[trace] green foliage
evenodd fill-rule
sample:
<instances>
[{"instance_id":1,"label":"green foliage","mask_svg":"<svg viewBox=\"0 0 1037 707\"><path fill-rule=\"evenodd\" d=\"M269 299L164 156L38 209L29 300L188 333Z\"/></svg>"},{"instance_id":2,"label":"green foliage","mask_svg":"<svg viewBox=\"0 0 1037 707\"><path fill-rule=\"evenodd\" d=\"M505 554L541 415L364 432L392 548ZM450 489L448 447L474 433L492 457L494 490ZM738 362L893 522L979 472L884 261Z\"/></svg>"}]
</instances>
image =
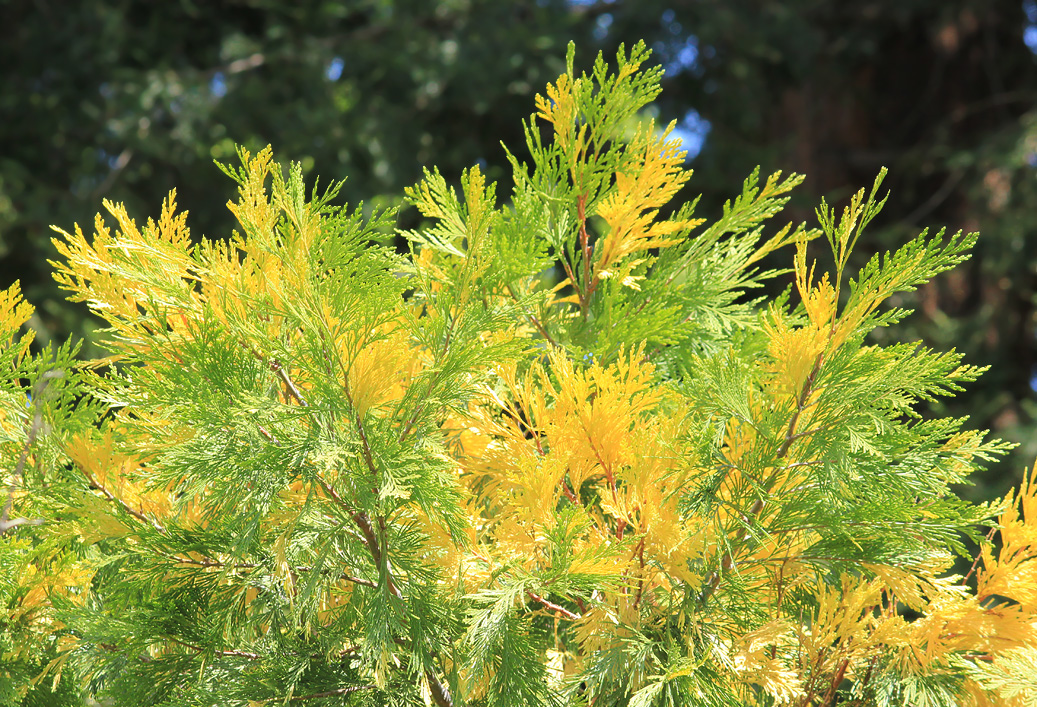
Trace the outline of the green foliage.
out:
<instances>
[{"instance_id":1,"label":"green foliage","mask_svg":"<svg viewBox=\"0 0 1037 707\"><path fill-rule=\"evenodd\" d=\"M770 225L801 178L751 175L712 225L672 202L689 178L679 144L638 112L658 94L660 76L642 43L577 74L572 53L525 126L529 163L512 156L514 191L503 207L479 166L463 173L458 193L436 169L406 194L429 223L405 233L413 247L405 258L376 243L395 214L336 205L341 184L307 187L300 164L282 170L269 148L220 167L240 185L230 208L240 227L228 240L193 241L171 195L158 218L138 227L122 204L104 203L116 225L99 216L90 240L78 227L57 240L56 281L104 320L108 358L78 362L71 347L33 358L15 333L31 311L7 292L3 466L9 487L0 552L13 680L52 655L40 679L74 684L103 703L173 705L376 704L519 705L1025 705L1021 676L1037 642L1037 477L996 506L972 506L952 493L977 467L1008 449L954 418L920 418L919 404L956 393L982 371L919 345L867 343L871 334L908 314L887 302L962 262L976 236L923 234L847 277L848 254L878 210L882 175L838 214L822 203L818 228ZM953 560L985 525L993 528L968 578L949 573ZM823 234L836 266L823 275L808 257L809 242ZM760 285L792 273L792 287L769 298ZM790 271L767 268L786 246L795 246Z\"/></svg>"}]
</instances>

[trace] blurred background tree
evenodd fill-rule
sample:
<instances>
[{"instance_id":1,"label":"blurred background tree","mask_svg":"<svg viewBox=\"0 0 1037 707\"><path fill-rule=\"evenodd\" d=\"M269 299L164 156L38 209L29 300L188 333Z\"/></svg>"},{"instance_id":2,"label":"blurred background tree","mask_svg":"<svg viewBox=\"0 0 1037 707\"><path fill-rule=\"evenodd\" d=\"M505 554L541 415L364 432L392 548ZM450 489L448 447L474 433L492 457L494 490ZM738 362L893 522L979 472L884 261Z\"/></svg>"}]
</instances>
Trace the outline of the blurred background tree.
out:
<instances>
[{"instance_id":1,"label":"blurred background tree","mask_svg":"<svg viewBox=\"0 0 1037 707\"><path fill-rule=\"evenodd\" d=\"M974 260L903 303L921 312L887 336L967 351L970 362L991 364L991 371L941 412L962 415L1023 446L972 494L982 499L1003 491L1037 455L1034 387L1037 236L1037 3L1033 0L512 0L227 0L223 2L119 0L2 0L0 12L0 287L18 278L39 313L32 323L41 340L90 333L85 311L67 304L50 280L50 224L89 226L102 198L124 201L139 220L154 213L166 192L174 186L197 234L225 234L232 219L224 207L233 190L211 161L230 157L236 142L253 149L272 143L278 155L328 179L348 176L346 199L391 204L425 165L437 164L450 178L477 161L497 180L507 173L501 142L521 147L521 119L532 111L532 95L561 72L566 42L576 40L580 62L587 67L596 51L645 38L667 71L657 119L676 120L696 172L687 194L703 193L702 213L714 214L756 164L807 174L789 216L807 220L822 195L835 204L872 179L881 165L889 166L892 196L861 255L893 247L927 225L983 232Z\"/></svg>"}]
</instances>

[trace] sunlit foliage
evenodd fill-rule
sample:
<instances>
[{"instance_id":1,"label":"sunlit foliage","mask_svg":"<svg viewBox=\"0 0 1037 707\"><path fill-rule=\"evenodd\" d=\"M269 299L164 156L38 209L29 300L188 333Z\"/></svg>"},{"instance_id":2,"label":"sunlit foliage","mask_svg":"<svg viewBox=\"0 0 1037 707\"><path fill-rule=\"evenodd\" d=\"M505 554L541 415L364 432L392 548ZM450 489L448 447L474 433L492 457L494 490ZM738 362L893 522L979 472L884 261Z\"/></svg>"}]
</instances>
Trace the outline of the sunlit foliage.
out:
<instances>
[{"instance_id":1,"label":"sunlit foliage","mask_svg":"<svg viewBox=\"0 0 1037 707\"><path fill-rule=\"evenodd\" d=\"M108 359L78 362L70 348L31 358L14 333L31 311L14 290L3 294L3 473L7 484L0 562L6 665L53 655L35 681L74 684L109 705L401 704L454 705L1025 705L1034 699L1027 678L1037 656L1037 478L996 507L971 507L950 490L1006 446L954 419L921 419L915 405L959 390L982 370L915 343L877 347L867 335L909 314L883 304L963 261L976 235L923 234L851 275L845 272L852 245L882 206L879 177L838 212L822 203L816 228L770 225L801 178L751 175L715 221L670 201L687 177L678 143L638 114L658 93L659 70L641 70L648 51L640 45L581 76L570 68L539 97L526 129L529 162L513 156L514 190L504 206L477 166L462 174L460 194L435 170L407 194L428 222L412 233L406 258L373 243L394 218L334 204L339 185L306 187L300 166L281 169L268 149L221 168L239 184L234 235L194 245L171 194L157 219L138 226L121 205L107 203L89 238L78 227L57 240L56 280L107 322ZM986 527L993 528L968 578L949 573L952 561ZM820 273L808 249L815 237L833 253L834 270ZM761 282L791 274L788 290L775 300L757 296ZM790 271L764 270L764 257L783 249Z\"/></svg>"}]
</instances>

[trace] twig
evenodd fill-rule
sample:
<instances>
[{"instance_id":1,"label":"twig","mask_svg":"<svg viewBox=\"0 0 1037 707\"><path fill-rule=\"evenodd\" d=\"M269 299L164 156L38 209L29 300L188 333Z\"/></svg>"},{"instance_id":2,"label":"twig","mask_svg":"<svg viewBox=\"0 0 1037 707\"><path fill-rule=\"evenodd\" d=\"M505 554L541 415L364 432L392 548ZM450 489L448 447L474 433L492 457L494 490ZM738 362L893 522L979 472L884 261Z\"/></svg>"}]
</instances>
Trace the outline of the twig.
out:
<instances>
[{"instance_id":1,"label":"twig","mask_svg":"<svg viewBox=\"0 0 1037 707\"><path fill-rule=\"evenodd\" d=\"M618 511L619 504L618 495L615 477L613 471L604 461L591 435L590 431L580 415L580 425L587 439L589 445L594 454L596 459L603 470L615 505ZM625 519L617 517L617 527L615 533L618 540L623 540L623 532L627 524Z\"/></svg>"},{"instance_id":2,"label":"twig","mask_svg":"<svg viewBox=\"0 0 1037 707\"><path fill-rule=\"evenodd\" d=\"M29 451L36 442L43 425L43 412L40 401L48 384L50 379L64 377L64 372L60 370L45 371L34 386L32 398L33 408L33 415L24 445L9 484L8 491L0 518L0 536L8 531L21 525L39 525L43 523L43 519L32 519L22 518L10 519L14 496L23 477L24 469L28 459Z\"/></svg>"},{"instance_id":3,"label":"twig","mask_svg":"<svg viewBox=\"0 0 1037 707\"><path fill-rule=\"evenodd\" d=\"M35 526L41 525L45 522L44 519L38 518L34 519L24 518L17 518L10 520L0 518L0 535L2 535L8 531L22 525Z\"/></svg>"},{"instance_id":4,"label":"twig","mask_svg":"<svg viewBox=\"0 0 1037 707\"><path fill-rule=\"evenodd\" d=\"M384 571L387 588L396 599L403 600L403 594L394 582L392 570L375 533L369 515L364 511L355 509L325 480L318 476L318 482L327 495L338 505L346 510L362 534L374 562L380 573ZM354 412L357 429L361 439L366 464L375 477L379 476L361 416L356 409L349 387L349 372L340 356L334 356L343 375L343 386L347 401ZM453 707L453 700L449 690L442 682L432 669L424 672L430 686L431 697L438 707ZM321 336L326 345L331 339L329 325L322 319ZM399 438L402 443L421 411L420 406ZM444 341L443 355L447 353L453 328L452 321ZM316 697L292 698L297 699L314 699L348 692L319 693ZM326 364L327 372L331 376L333 364L329 360ZM295 392L301 405L308 406L300 396ZM291 380L279 371L287 385ZM435 376L430 383L429 393L436 382ZM346 690L370 689L367 687L358 687ZM384 523L384 519L379 519L379 523Z\"/></svg>"},{"instance_id":5,"label":"twig","mask_svg":"<svg viewBox=\"0 0 1037 707\"><path fill-rule=\"evenodd\" d=\"M347 695L358 691L376 689L375 685L364 685L360 686L354 686L316 693L292 697L289 701L300 701L325 698L335 696Z\"/></svg>"},{"instance_id":6,"label":"twig","mask_svg":"<svg viewBox=\"0 0 1037 707\"><path fill-rule=\"evenodd\" d=\"M563 476L560 482L562 491L566 498L575 505L582 506L582 504L570 488L563 474Z\"/></svg>"},{"instance_id":7,"label":"twig","mask_svg":"<svg viewBox=\"0 0 1037 707\"><path fill-rule=\"evenodd\" d=\"M823 353L817 356L810 372L806 379L796 402L797 407L792 416L787 427L785 439L777 453L777 458L785 458L793 442L799 437L808 434L813 431L797 434L795 429L801 414L806 407L807 400L813 391L813 384L820 370L824 358Z\"/></svg>"},{"instance_id":8,"label":"twig","mask_svg":"<svg viewBox=\"0 0 1037 707\"><path fill-rule=\"evenodd\" d=\"M88 470L80 468L86 478L94 488L98 489L104 496L121 507L126 512L140 521L149 524L162 534L166 534L166 529L155 520L134 509L124 501L116 496L99 482L93 476Z\"/></svg>"},{"instance_id":9,"label":"twig","mask_svg":"<svg viewBox=\"0 0 1037 707\"><path fill-rule=\"evenodd\" d=\"M111 169L104 179L91 193L90 198L93 200L108 192L119 176L128 165L134 154L133 148L125 148L118 156L113 163L110 164Z\"/></svg>"},{"instance_id":10,"label":"twig","mask_svg":"<svg viewBox=\"0 0 1037 707\"><path fill-rule=\"evenodd\" d=\"M349 512L353 521L357 525L364 537L365 542L377 567L381 570L383 555L369 518L366 512L356 510L339 495L330 484L323 479L319 479L319 483L329 497ZM374 463L373 456L360 416L355 407L349 388L348 371L339 358L339 364L344 376L344 389L347 399L356 416L356 425L361 438L364 459L370 471L377 476L377 468ZM291 394L303 408L310 406L290 377L277 360L269 360L268 365L283 381ZM386 570L388 588L398 599L403 597L393 581L390 573ZM259 431L276 443L272 435L261 427ZM264 361L262 355L252 348L253 354Z\"/></svg>"},{"instance_id":11,"label":"twig","mask_svg":"<svg viewBox=\"0 0 1037 707\"><path fill-rule=\"evenodd\" d=\"M567 277L577 291L582 306L583 297L582 290L578 281L566 256L566 253L562 250L558 259L562 265Z\"/></svg>"},{"instance_id":12,"label":"twig","mask_svg":"<svg viewBox=\"0 0 1037 707\"><path fill-rule=\"evenodd\" d=\"M976 570L979 562L982 556L982 547L977 554L969 570L962 580L962 585L966 584L970 577ZM986 541L991 542L998 529L995 527L990 529L986 536Z\"/></svg>"},{"instance_id":13,"label":"twig","mask_svg":"<svg viewBox=\"0 0 1037 707\"><path fill-rule=\"evenodd\" d=\"M377 583L370 580L368 580L343 573L339 575L339 579L345 581L356 584L373 588L377 588ZM298 568L299 571L305 571L310 568Z\"/></svg>"},{"instance_id":14,"label":"twig","mask_svg":"<svg viewBox=\"0 0 1037 707\"><path fill-rule=\"evenodd\" d=\"M539 432L533 427L532 423L523 418L524 414L527 419L531 417L528 412L524 410L519 411L513 410L511 404L506 403L502 400L497 400L501 407L517 424L520 431L525 430L524 434L528 433L534 442L538 452L541 456L545 455Z\"/></svg>"},{"instance_id":15,"label":"twig","mask_svg":"<svg viewBox=\"0 0 1037 707\"><path fill-rule=\"evenodd\" d=\"M104 650L112 653L116 653L126 655L126 651L110 643L98 643L94 645ZM144 663L150 663L154 661L153 657L146 655L137 655L136 659Z\"/></svg>"},{"instance_id":16,"label":"twig","mask_svg":"<svg viewBox=\"0 0 1037 707\"><path fill-rule=\"evenodd\" d=\"M637 546L636 554L639 558L640 574L638 581L638 586L633 607L638 608L642 598L645 581L644 573L645 563L644 555L645 543L645 538L642 536Z\"/></svg>"},{"instance_id":17,"label":"twig","mask_svg":"<svg viewBox=\"0 0 1037 707\"><path fill-rule=\"evenodd\" d=\"M942 185L923 203L900 221L904 223L914 224L940 206L949 196L966 175L965 170L960 168L951 171Z\"/></svg>"},{"instance_id":18,"label":"twig","mask_svg":"<svg viewBox=\"0 0 1037 707\"><path fill-rule=\"evenodd\" d=\"M160 553L178 563L204 567L239 569L243 570L260 568L261 565L250 563L228 563L208 558L197 560L167 553ZM353 576L342 572L338 577L339 580L370 587L377 587L377 583L363 578ZM306 566L290 567L293 573L303 573L313 571L313 567Z\"/></svg>"},{"instance_id":19,"label":"twig","mask_svg":"<svg viewBox=\"0 0 1037 707\"><path fill-rule=\"evenodd\" d=\"M258 654L237 650L212 650L213 654L220 656L224 656L243 657L252 660L258 660L262 658ZM174 638L166 637L166 640L194 651L201 654L207 650L205 648L184 642Z\"/></svg>"},{"instance_id":20,"label":"twig","mask_svg":"<svg viewBox=\"0 0 1037 707\"><path fill-rule=\"evenodd\" d=\"M784 439L776 454L776 458L781 459L787 455L793 442L802 437L817 431L822 428L816 428L800 433L796 433L796 427L803 411L807 406L807 400L814 391L813 385L822 365L824 357L823 352L818 354L796 400L796 408L789 421ZM711 573L701 594L701 599L703 603L715 592L719 585L723 574L729 572L735 566L734 553L738 546L745 542L750 535L749 523L763 511L766 501L762 498L757 498L742 519L746 526L732 544L728 548L721 561L721 567Z\"/></svg>"},{"instance_id":21,"label":"twig","mask_svg":"<svg viewBox=\"0 0 1037 707\"><path fill-rule=\"evenodd\" d=\"M370 518L366 512L356 510L336 492L332 486L323 479L319 479L319 483L327 495L337 504L349 512L352 519L362 534L369 551L377 568L382 569L383 554ZM387 588L398 599L402 599L402 593L395 584L388 566L385 567Z\"/></svg>"},{"instance_id":22,"label":"twig","mask_svg":"<svg viewBox=\"0 0 1037 707\"><path fill-rule=\"evenodd\" d=\"M834 676L830 685L820 704L825 707L831 704L835 697L839 685L842 681L849 665L849 658L843 660L837 672Z\"/></svg>"},{"instance_id":23,"label":"twig","mask_svg":"<svg viewBox=\"0 0 1037 707\"><path fill-rule=\"evenodd\" d=\"M429 682L431 696L437 707L453 707L453 700L449 690L432 670L427 670L425 673L426 678Z\"/></svg>"},{"instance_id":24,"label":"twig","mask_svg":"<svg viewBox=\"0 0 1037 707\"><path fill-rule=\"evenodd\" d=\"M411 432L420 415L424 410L429 397L438 383L439 379L445 369L441 367L432 377L426 390L419 404L405 426L398 438L398 442L402 443ZM448 352L451 339L456 321L456 317L451 317L448 325L440 358L444 358Z\"/></svg>"},{"instance_id":25,"label":"twig","mask_svg":"<svg viewBox=\"0 0 1037 707\"><path fill-rule=\"evenodd\" d=\"M554 603L539 595L527 589L526 592L529 597L551 610L554 611L571 620L579 620L583 617L578 615L559 605Z\"/></svg>"},{"instance_id":26,"label":"twig","mask_svg":"<svg viewBox=\"0 0 1037 707\"><path fill-rule=\"evenodd\" d=\"M259 67L265 62L265 56L257 52L247 57L234 60L227 64L224 70L227 74L234 74Z\"/></svg>"},{"instance_id":27,"label":"twig","mask_svg":"<svg viewBox=\"0 0 1037 707\"><path fill-rule=\"evenodd\" d=\"M580 234L583 258L584 282L586 286L586 291L581 293L580 300L582 316L586 320L588 303L595 289L596 279L591 278L590 262L592 247L589 242L589 236L586 226L586 195L581 194L577 202L577 212L580 228Z\"/></svg>"},{"instance_id":28,"label":"twig","mask_svg":"<svg viewBox=\"0 0 1037 707\"><path fill-rule=\"evenodd\" d=\"M863 678L858 683L857 688L863 693L868 686L873 675L875 666L878 660L878 656L872 656L869 662L867 670ZM859 699L854 702L855 706L861 704Z\"/></svg>"},{"instance_id":29,"label":"twig","mask_svg":"<svg viewBox=\"0 0 1037 707\"><path fill-rule=\"evenodd\" d=\"M280 378L287 388L290 394L297 402L301 407L309 407L308 403L303 395L278 359L268 358L261 352L245 341L241 341L240 345L250 351L255 358L260 361L266 363L269 368Z\"/></svg>"},{"instance_id":30,"label":"twig","mask_svg":"<svg viewBox=\"0 0 1037 707\"><path fill-rule=\"evenodd\" d=\"M526 311L526 316L539 332L553 347L557 347L558 345L548 332L546 329L536 316ZM518 304L520 303L518 298L515 294L510 285L511 284L506 284L506 288L514 301ZM523 307L523 311L525 312L525 307Z\"/></svg>"},{"instance_id":31,"label":"twig","mask_svg":"<svg viewBox=\"0 0 1037 707\"><path fill-rule=\"evenodd\" d=\"M369 520L366 515L354 510L325 480L319 478L319 483L326 493L339 505L348 510L352 518L364 535L364 540L377 564L380 562L381 554ZM358 415L357 423L365 449L365 458L371 471L375 471L373 460L361 422ZM367 586L376 587L376 583L349 575L343 573L340 578L346 581ZM261 425L257 425L260 433L274 444L280 446L277 439ZM306 571L310 568L298 568L298 571ZM395 588L390 579L390 589ZM347 399L349 394L347 389Z\"/></svg>"},{"instance_id":32,"label":"twig","mask_svg":"<svg viewBox=\"0 0 1037 707\"><path fill-rule=\"evenodd\" d=\"M309 407L308 403L302 394L280 362L275 359L271 359L268 364L273 372L279 376L291 394L302 407Z\"/></svg>"}]
</instances>

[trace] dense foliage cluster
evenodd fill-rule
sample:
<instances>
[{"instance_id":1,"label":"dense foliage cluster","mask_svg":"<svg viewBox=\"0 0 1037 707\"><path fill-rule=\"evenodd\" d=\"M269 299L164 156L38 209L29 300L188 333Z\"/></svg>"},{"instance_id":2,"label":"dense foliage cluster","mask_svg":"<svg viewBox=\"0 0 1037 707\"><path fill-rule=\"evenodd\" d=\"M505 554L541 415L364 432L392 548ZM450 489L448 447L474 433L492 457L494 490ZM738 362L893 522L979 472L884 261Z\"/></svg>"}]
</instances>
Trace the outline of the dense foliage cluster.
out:
<instances>
[{"instance_id":1,"label":"dense foliage cluster","mask_svg":"<svg viewBox=\"0 0 1037 707\"><path fill-rule=\"evenodd\" d=\"M672 200L690 176L671 132L638 118L659 91L660 69L643 68L649 53L642 44L580 75L569 62L524 126L530 161L509 154L515 183L504 207L478 166L465 171L458 194L436 170L407 193L428 223L408 233L410 256L374 244L395 217L334 204L339 185L307 188L299 164L283 171L266 149L223 168L239 185L233 237L194 243L171 194L157 218L139 227L121 204L105 203L115 225L98 216L92 239L77 228L57 241L56 280L106 322L107 358L83 361L72 346L32 356L18 330L32 312L13 287L0 305L5 346L0 448L7 491L0 530L0 639L5 658L0 687L10 697L56 685L73 702L81 692L106 704L207 705L342 704L511 705L1027 705L1037 656L1037 478L996 506L972 506L950 489L1006 446L956 420L919 417L918 403L956 392L982 371L918 344L871 345L867 335L907 315L887 301L963 261L976 236L923 233L851 275L846 266L857 239L881 208L880 178L839 213L822 203L818 228L769 225L801 178L751 175L713 223ZM949 573L952 560L985 525L993 528L967 578ZM792 283L779 298L754 297L763 282L792 273ZM821 274L807 251L813 240L829 249L834 267ZM783 249L792 269L768 271L764 259Z\"/></svg>"}]
</instances>

